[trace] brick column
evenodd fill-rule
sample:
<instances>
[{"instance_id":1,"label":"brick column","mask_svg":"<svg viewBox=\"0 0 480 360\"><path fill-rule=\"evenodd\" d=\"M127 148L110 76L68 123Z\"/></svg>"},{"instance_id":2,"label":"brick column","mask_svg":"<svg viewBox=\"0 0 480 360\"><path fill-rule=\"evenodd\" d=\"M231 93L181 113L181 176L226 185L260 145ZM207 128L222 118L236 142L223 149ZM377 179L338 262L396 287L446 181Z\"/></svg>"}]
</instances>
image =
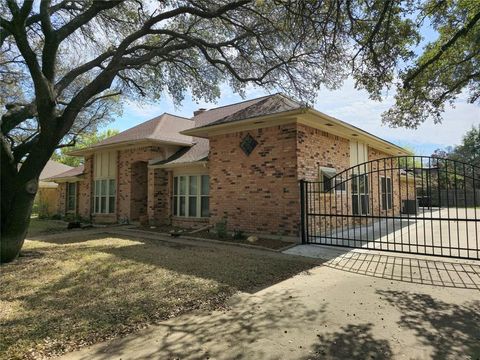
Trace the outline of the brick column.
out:
<instances>
[{"instance_id":1,"label":"brick column","mask_svg":"<svg viewBox=\"0 0 480 360\"><path fill-rule=\"evenodd\" d=\"M161 169L156 169L148 168L148 181L147 208L148 220L151 225L168 224L170 220L170 203L171 191L170 193L171 183L170 178L171 173Z\"/></svg>"}]
</instances>

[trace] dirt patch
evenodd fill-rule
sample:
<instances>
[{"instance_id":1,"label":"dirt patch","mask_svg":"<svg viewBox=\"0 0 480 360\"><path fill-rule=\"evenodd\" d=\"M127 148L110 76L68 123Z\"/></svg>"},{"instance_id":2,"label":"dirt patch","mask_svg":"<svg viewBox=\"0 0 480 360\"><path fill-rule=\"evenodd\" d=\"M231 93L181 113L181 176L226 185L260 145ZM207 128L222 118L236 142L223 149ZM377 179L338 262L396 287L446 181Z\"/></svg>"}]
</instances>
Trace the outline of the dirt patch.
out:
<instances>
[{"instance_id":1,"label":"dirt patch","mask_svg":"<svg viewBox=\"0 0 480 360\"><path fill-rule=\"evenodd\" d=\"M248 236L244 236L240 238L236 238L230 234L224 237L220 237L214 232L208 230L196 231L193 229L188 229L171 226L164 225L160 226L152 227L146 226L138 229L165 234L172 235L172 233L177 234L180 236L184 236L223 241L233 243L250 245L277 250L284 249L292 245L294 243L275 239L259 237L254 241L248 241Z\"/></svg>"}]
</instances>

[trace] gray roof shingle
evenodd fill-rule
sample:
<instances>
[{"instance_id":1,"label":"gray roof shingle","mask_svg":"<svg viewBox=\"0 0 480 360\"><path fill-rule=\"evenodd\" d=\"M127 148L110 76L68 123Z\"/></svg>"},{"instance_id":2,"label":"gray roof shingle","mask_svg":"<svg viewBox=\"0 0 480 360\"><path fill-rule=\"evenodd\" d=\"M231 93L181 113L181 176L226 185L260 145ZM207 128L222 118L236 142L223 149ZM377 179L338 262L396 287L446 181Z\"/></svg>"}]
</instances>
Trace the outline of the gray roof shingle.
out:
<instances>
[{"instance_id":1,"label":"gray roof shingle","mask_svg":"<svg viewBox=\"0 0 480 360\"><path fill-rule=\"evenodd\" d=\"M203 112L193 117L196 128L212 126L214 125L233 122L250 118L293 110L306 107L282 94L278 93L234 104L211 109ZM189 148L184 148L166 160L152 161L151 165L174 165L194 162L208 159L209 147L209 143L208 139L193 137L194 145Z\"/></svg>"},{"instance_id":2,"label":"gray roof shingle","mask_svg":"<svg viewBox=\"0 0 480 360\"><path fill-rule=\"evenodd\" d=\"M192 145L192 137L180 134L180 132L194 126L192 120L166 113L161 115L122 132L97 143L90 147L92 149L103 146L132 141L150 140L155 141L160 141L184 145Z\"/></svg>"},{"instance_id":3,"label":"gray roof shingle","mask_svg":"<svg viewBox=\"0 0 480 360\"><path fill-rule=\"evenodd\" d=\"M80 165L80 166L72 168L71 168L68 170L50 177L48 178L49 182L51 180L58 180L64 178L68 178L78 176L83 174L84 170L84 165Z\"/></svg>"}]
</instances>

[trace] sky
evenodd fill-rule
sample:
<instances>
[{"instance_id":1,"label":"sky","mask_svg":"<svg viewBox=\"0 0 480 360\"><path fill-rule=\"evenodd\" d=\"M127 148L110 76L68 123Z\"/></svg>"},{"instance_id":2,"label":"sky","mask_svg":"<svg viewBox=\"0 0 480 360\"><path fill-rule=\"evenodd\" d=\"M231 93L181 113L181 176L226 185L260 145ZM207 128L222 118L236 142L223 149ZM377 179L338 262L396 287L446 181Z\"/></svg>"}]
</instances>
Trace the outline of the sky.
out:
<instances>
[{"instance_id":1,"label":"sky","mask_svg":"<svg viewBox=\"0 0 480 360\"><path fill-rule=\"evenodd\" d=\"M418 129L392 128L382 124L380 115L393 104L393 94L389 94L382 102L370 100L366 91L356 90L352 79L347 79L341 88L333 91L326 90L318 91L314 105L317 110L342 120L380 137L399 145L408 147L418 155L430 155L437 149L460 144L463 136L472 126L480 125L480 105L467 103L465 95L457 100L453 107L447 106L443 116L444 120L440 125L429 122L422 124ZM181 106L175 107L172 100L165 96L159 101L154 103L124 102L122 115L116 118L114 122L109 124L108 128L117 129L122 131L166 112L188 117L193 117L193 111L199 108L204 108L208 109L262 96L268 93L259 88L249 87L245 93L244 100L227 86L223 86L221 96L216 103L193 102L191 96L187 93ZM415 50L419 51L428 42L434 39L436 35L430 27L426 26L422 29L423 40Z\"/></svg>"}]
</instances>

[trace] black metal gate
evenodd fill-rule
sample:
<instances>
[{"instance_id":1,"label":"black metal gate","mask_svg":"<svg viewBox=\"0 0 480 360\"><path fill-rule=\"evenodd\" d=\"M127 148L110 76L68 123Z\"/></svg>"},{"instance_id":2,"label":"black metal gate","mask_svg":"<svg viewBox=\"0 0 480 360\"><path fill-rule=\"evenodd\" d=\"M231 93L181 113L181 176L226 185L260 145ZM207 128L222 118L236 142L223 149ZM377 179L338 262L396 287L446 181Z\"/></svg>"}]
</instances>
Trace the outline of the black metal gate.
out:
<instances>
[{"instance_id":1,"label":"black metal gate","mask_svg":"<svg viewBox=\"0 0 480 360\"><path fill-rule=\"evenodd\" d=\"M352 167L337 173L331 168L319 168L319 181L301 181L302 235L302 243L337 246L473 259L480 259L480 168L466 163L449 159L418 156L402 156L372 160Z\"/></svg>"}]
</instances>

